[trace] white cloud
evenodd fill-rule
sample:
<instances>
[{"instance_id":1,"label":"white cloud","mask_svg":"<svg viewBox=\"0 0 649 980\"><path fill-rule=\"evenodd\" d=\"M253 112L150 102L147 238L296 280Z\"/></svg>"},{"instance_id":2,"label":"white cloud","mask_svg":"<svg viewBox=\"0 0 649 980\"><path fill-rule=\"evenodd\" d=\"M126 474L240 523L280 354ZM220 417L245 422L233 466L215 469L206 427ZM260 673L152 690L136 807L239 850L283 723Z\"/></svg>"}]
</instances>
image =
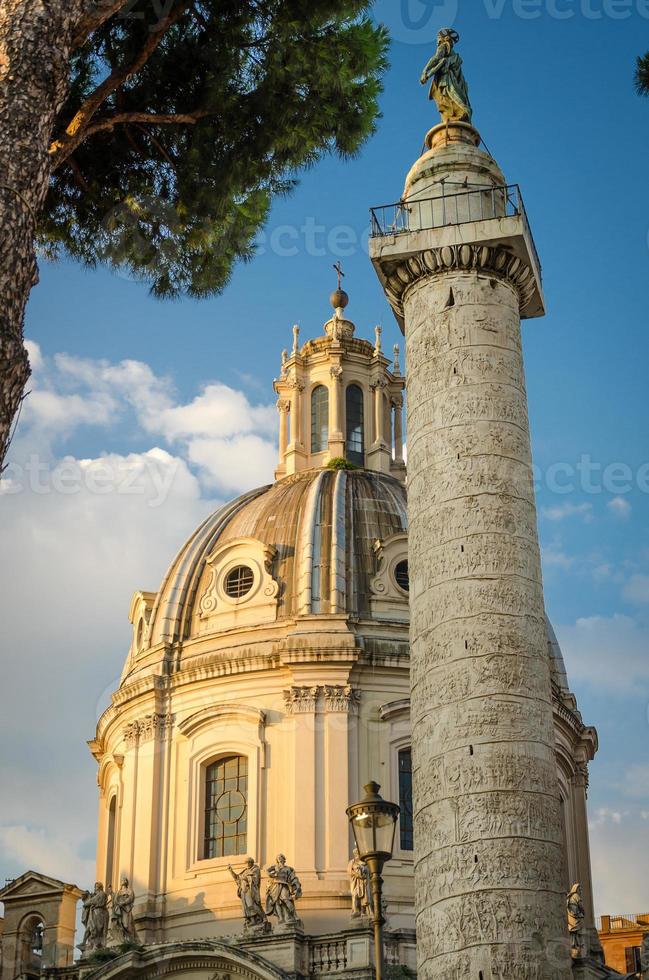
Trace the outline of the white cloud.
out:
<instances>
[{"instance_id":1,"label":"white cloud","mask_svg":"<svg viewBox=\"0 0 649 980\"><path fill-rule=\"evenodd\" d=\"M607 505L608 509L612 512L614 516L621 520L625 520L630 517L632 510L631 504L624 497L617 496L610 500Z\"/></svg>"},{"instance_id":2,"label":"white cloud","mask_svg":"<svg viewBox=\"0 0 649 980\"><path fill-rule=\"evenodd\" d=\"M623 595L629 602L640 605L649 603L649 575L638 574L631 577L623 589Z\"/></svg>"},{"instance_id":3,"label":"white cloud","mask_svg":"<svg viewBox=\"0 0 649 980\"><path fill-rule=\"evenodd\" d=\"M73 844L57 838L43 828L31 828L21 825L0 826L0 851L10 863L28 870L48 869L45 873L70 883L90 883L95 875L95 860L80 858Z\"/></svg>"},{"instance_id":4,"label":"white cloud","mask_svg":"<svg viewBox=\"0 0 649 980\"><path fill-rule=\"evenodd\" d=\"M274 469L277 462L277 455L275 447L256 435L243 435L233 439L194 439L189 442L187 451L190 461L200 467L203 481L208 485L224 493L231 493L246 487L272 482Z\"/></svg>"},{"instance_id":5,"label":"white cloud","mask_svg":"<svg viewBox=\"0 0 649 980\"><path fill-rule=\"evenodd\" d=\"M164 434L168 440L194 436L201 437L224 438L243 433L260 432L273 436L277 428L277 412L273 406L252 406L244 394L222 384L213 384L206 387L202 394L187 404L167 408L149 422L151 430Z\"/></svg>"},{"instance_id":6,"label":"white cloud","mask_svg":"<svg viewBox=\"0 0 649 980\"><path fill-rule=\"evenodd\" d=\"M3 804L0 819L0 880L30 867L87 886L93 881L96 810L95 764L86 747L109 692L115 689L130 642L129 603L135 589L155 590L175 553L205 516L229 496L270 480L276 461L275 434L276 414L269 405L253 405L243 394L216 381L186 405L179 402L170 379L158 377L146 363L130 360L113 363L61 354L48 358L32 343L33 384L0 486L0 535L3 545L0 573L0 611L5 659L0 743L14 747L0 764ZM80 426L94 426L92 455L73 451ZM122 431L128 440L128 451L101 451L102 439L116 445ZM51 805L65 790L66 807Z\"/></svg>"},{"instance_id":7,"label":"white cloud","mask_svg":"<svg viewBox=\"0 0 649 980\"><path fill-rule=\"evenodd\" d=\"M542 559L544 567L551 568L558 568L566 570L574 565L575 561L574 557L569 556L558 547L554 546L544 546L542 549Z\"/></svg>"},{"instance_id":8,"label":"white cloud","mask_svg":"<svg viewBox=\"0 0 649 980\"><path fill-rule=\"evenodd\" d=\"M603 691L641 695L649 686L649 633L634 618L618 614L611 617L597 616L581 618L572 625L559 625L555 627L564 656L569 677L583 685Z\"/></svg>"},{"instance_id":9,"label":"white cloud","mask_svg":"<svg viewBox=\"0 0 649 980\"><path fill-rule=\"evenodd\" d=\"M649 822L643 818L641 812L602 808L591 822L590 831L594 897L597 915L608 914L612 915L633 912L643 912L647 910L648 901L646 876L638 873L638 863L640 855L649 853Z\"/></svg>"},{"instance_id":10,"label":"white cloud","mask_svg":"<svg viewBox=\"0 0 649 980\"><path fill-rule=\"evenodd\" d=\"M543 517L551 521L560 521L572 517L581 517L584 521L589 522L592 520L592 504L586 502L581 504L574 504L566 502L561 504L550 507L543 507L541 511Z\"/></svg>"}]
</instances>

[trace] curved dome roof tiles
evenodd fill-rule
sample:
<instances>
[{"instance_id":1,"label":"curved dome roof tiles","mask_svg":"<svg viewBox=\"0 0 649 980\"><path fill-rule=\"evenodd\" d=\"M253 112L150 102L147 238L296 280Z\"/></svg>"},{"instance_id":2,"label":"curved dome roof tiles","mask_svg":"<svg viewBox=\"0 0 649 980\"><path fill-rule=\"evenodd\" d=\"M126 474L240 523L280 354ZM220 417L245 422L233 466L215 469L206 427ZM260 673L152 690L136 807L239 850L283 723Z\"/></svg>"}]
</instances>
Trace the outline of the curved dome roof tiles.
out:
<instances>
[{"instance_id":1,"label":"curved dome roof tiles","mask_svg":"<svg viewBox=\"0 0 649 980\"><path fill-rule=\"evenodd\" d=\"M170 566L155 600L150 620L150 644L171 643L198 633L196 622L199 593L208 574L207 561L215 548L240 539L255 539L274 549L272 576L279 584L277 619L311 614L348 614L361 617L370 616L370 582L377 570L374 542L407 531L406 492L402 484L391 476L369 471L338 471L322 469L303 472L243 495L211 515L188 540Z\"/></svg>"}]
</instances>

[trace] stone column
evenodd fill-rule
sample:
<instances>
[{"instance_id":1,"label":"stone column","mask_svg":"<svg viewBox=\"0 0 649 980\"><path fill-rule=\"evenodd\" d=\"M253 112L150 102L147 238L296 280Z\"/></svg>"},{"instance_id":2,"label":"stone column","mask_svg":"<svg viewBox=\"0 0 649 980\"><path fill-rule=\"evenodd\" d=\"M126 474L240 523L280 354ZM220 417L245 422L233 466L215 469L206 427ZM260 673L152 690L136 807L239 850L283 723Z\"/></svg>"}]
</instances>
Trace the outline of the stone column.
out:
<instances>
[{"instance_id":1,"label":"stone column","mask_svg":"<svg viewBox=\"0 0 649 980\"><path fill-rule=\"evenodd\" d=\"M385 441L384 411L383 392L386 383L384 379L379 379L372 384L372 388L374 393L374 423L375 443L378 447L384 445Z\"/></svg>"},{"instance_id":2,"label":"stone column","mask_svg":"<svg viewBox=\"0 0 649 980\"><path fill-rule=\"evenodd\" d=\"M399 464L403 463L403 429L402 422L403 400L401 395L393 400L394 414L394 437L395 463Z\"/></svg>"},{"instance_id":3,"label":"stone column","mask_svg":"<svg viewBox=\"0 0 649 980\"><path fill-rule=\"evenodd\" d=\"M463 976L485 979L516 976L517 980L568 975L556 946L565 934L561 862L561 838L549 667L521 346L518 293L510 284L476 271L449 270L415 284L405 296L409 449L409 550L411 593L412 697L417 890L420 968L424 977L440 978L455 968ZM546 972L536 973L540 960Z\"/></svg>"},{"instance_id":4,"label":"stone column","mask_svg":"<svg viewBox=\"0 0 649 980\"><path fill-rule=\"evenodd\" d=\"M342 429L342 392L343 368L338 364L334 364L330 369L331 384L329 388L330 398L329 441L329 453L332 458L345 456L345 439Z\"/></svg>"},{"instance_id":5,"label":"stone column","mask_svg":"<svg viewBox=\"0 0 649 980\"><path fill-rule=\"evenodd\" d=\"M279 446L279 467L285 466L285 458L289 440L289 423L290 401L285 399L281 399L277 401L277 406L280 417Z\"/></svg>"},{"instance_id":6,"label":"stone column","mask_svg":"<svg viewBox=\"0 0 649 980\"><path fill-rule=\"evenodd\" d=\"M409 552L410 573L412 721L418 974L422 980L565 980L570 974L562 867L562 835L554 744L550 677L521 343L520 310L542 309L538 271L523 212L514 216L440 228L422 218L419 228L372 244L372 257L397 316L405 326L407 357ZM461 146L457 147L440 131L409 176L408 193L416 184L417 200L440 193L434 177L451 171L455 182L505 183L493 160L479 149L476 131L450 124Z\"/></svg>"}]
</instances>

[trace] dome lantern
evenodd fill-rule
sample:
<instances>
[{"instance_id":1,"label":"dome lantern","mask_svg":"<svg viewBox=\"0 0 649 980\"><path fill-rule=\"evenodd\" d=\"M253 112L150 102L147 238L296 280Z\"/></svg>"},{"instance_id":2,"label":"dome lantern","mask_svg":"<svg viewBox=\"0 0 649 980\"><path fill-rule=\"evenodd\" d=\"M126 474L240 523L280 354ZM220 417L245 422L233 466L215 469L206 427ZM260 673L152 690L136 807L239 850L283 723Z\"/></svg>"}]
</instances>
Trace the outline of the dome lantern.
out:
<instances>
[{"instance_id":1,"label":"dome lantern","mask_svg":"<svg viewBox=\"0 0 649 980\"><path fill-rule=\"evenodd\" d=\"M326 466L333 460L341 459L359 467L393 475L401 480L405 479L402 430L403 392L405 385L397 360L393 367L383 354L379 338L373 343L355 337L355 324L344 315L351 299L342 286L343 269L338 262L334 267L338 277L337 287L329 298L335 313L324 323L324 335L298 346L296 327L291 355L283 354L280 378L274 382L280 419L278 479L304 470Z\"/></svg>"}]
</instances>

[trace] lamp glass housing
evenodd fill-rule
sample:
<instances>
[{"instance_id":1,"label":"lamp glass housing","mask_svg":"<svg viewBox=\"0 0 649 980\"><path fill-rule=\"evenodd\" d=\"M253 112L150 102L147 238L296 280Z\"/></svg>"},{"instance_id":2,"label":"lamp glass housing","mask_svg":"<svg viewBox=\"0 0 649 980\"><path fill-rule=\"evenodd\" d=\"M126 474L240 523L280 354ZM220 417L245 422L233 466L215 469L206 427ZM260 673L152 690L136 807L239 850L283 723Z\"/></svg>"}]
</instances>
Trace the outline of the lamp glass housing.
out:
<instances>
[{"instance_id":1,"label":"lamp glass housing","mask_svg":"<svg viewBox=\"0 0 649 980\"><path fill-rule=\"evenodd\" d=\"M398 805L382 799L378 794L379 786L375 783L370 783L365 787L366 793L365 799L347 809L355 840L361 859L375 858L383 862L390 860L393 852L396 824L400 809Z\"/></svg>"}]
</instances>

